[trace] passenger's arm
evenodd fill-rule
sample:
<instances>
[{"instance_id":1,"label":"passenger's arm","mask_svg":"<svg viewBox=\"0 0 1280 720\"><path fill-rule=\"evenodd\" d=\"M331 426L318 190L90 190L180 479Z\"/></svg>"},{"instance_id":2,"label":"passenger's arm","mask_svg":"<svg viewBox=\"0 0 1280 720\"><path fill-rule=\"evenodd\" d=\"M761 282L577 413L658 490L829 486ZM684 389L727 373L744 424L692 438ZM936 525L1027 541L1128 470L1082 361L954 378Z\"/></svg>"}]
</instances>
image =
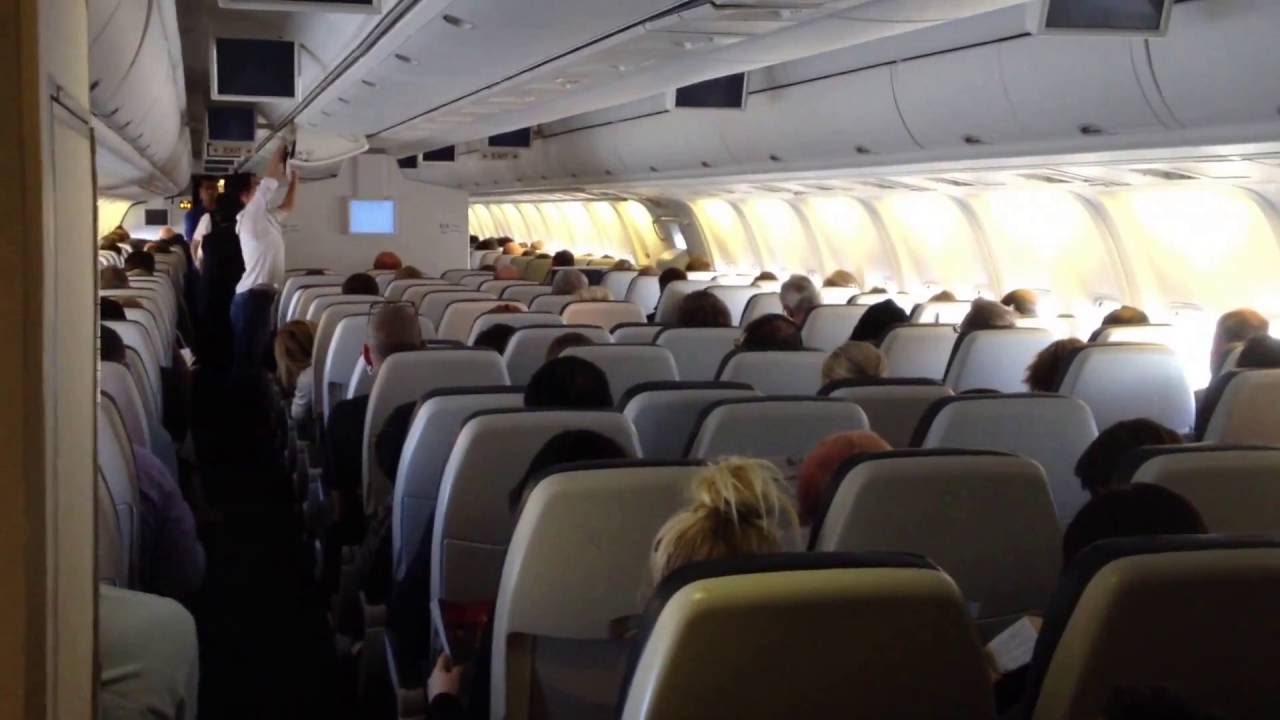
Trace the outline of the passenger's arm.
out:
<instances>
[{"instance_id":1,"label":"passenger's arm","mask_svg":"<svg viewBox=\"0 0 1280 720\"><path fill-rule=\"evenodd\" d=\"M299 180L296 170L289 171L289 183L285 197L277 208L277 211L282 214L288 214L293 210L295 201L296 192Z\"/></svg>"}]
</instances>

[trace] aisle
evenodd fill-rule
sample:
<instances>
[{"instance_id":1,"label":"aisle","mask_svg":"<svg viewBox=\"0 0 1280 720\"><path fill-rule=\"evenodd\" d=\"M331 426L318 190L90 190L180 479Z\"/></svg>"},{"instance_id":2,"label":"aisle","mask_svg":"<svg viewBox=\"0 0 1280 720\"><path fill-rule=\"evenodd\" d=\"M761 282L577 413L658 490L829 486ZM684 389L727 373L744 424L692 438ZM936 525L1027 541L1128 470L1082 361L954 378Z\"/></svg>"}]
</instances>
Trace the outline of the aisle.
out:
<instances>
[{"instance_id":1,"label":"aisle","mask_svg":"<svg viewBox=\"0 0 1280 720\"><path fill-rule=\"evenodd\" d=\"M202 515L200 533L208 555L207 579L194 609L200 633L201 661L200 719L209 720L256 718L353 718L352 704L342 689L352 687L351 672L338 669L322 600L310 576L312 559L289 490L287 475L272 444L269 415L258 392L226 392L220 379L201 372L195 376L193 433L197 446L199 470L210 508Z\"/></svg>"}]
</instances>

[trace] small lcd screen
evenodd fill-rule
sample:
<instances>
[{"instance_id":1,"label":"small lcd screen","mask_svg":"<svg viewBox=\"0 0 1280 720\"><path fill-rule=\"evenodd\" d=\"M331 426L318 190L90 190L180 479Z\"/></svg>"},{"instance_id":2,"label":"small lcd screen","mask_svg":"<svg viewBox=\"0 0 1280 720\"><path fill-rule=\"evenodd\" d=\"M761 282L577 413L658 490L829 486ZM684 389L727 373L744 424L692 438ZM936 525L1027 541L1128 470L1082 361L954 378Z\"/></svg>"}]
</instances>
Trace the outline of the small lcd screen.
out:
<instances>
[{"instance_id":1,"label":"small lcd screen","mask_svg":"<svg viewBox=\"0 0 1280 720\"><path fill-rule=\"evenodd\" d=\"M1158 31L1161 27L1166 5L1170 0L1050 0L1045 23L1046 29L1074 30L1113 30Z\"/></svg>"},{"instance_id":2,"label":"small lcd screen","mask_svg":"<svg viewBox=\"0 0 1280 720\"><path fill-rule=\"evenodd\" d=\"M491 136L488 141L489 147L508 148L530 148L532 141L532 132L531 128L525 128Z\"/></svg>"},{"instance_id":3,"label":"small lcd screen","mask_svg":"<svg viewBox=\"0 0 1280 720\"><path fill-rule=\"evenodd\" d=\"M740 109L745 107L747 77L745 72L709 80L678 88L675 92L675 107L682 108Z\"/></svg>"},{"instance_id":4,"label":"small lcd screen","mask_svg":"<svg viewBox=\"0 0 1280 720\"><path fill-rule=\"evenodd\" d=\"M396 233L396 202L392 200L369 200L353 199L349 201L348 216L348 234L380 234L387 235Z\"/></svg>"},{"instance_id":5,"label":"small lcd screen","mask_svg":"<svg viewBox=\"0 0 1280 720\"><path fill-rule=\"evenodd\" d=\"M255 119L254 108L247 106L210 106L207 110L207 132L209 141L250 142L255 140Z\"/></svg>"},{"instance_id":6,"label":"small lcd screen","mask_svg":"<svg viewBox=\"0 0 1280 720\"><path fill-rule=\"evenodd\" d=\"M421 162L455 162L456 156L455 146L450 145L446 147L422 153L421 158Z\"/></svg>"},{"instance_id":7,"label":"small lcd screen","mask_svg":"<svg viewBox=\"0 0 1280 720\"><path fill-rule=\"evenodd\" d=\"M229 38L216 38L215 43L216 86L213 91L214 97L287 98L296 98L295 44L291 41Z\"/></svg>"},{"instance_id":8,"label":"small lcd screen","mask_svg":"<svg viewBox=\"0 0 1280 720\"><path fill-rule=\"evenodd\" d=\"M144 214L145 216L145 224L148 226L163 226L169 224L169 211L166 209L146 209Z\"/></svg>"}]
</instances>

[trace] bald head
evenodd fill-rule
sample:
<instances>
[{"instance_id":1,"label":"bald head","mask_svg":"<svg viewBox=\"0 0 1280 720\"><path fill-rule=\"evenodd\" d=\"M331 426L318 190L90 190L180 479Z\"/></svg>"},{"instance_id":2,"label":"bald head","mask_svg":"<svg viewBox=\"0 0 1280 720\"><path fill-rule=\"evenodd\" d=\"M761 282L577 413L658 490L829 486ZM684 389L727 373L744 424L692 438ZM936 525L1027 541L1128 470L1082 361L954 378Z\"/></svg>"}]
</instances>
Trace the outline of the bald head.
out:
<instances>
[{"instance_id":1,"label":"bald head","mask_svg":"<svg viewBox=\"0 0 1280 720\"><path fill-rule=\"evenodd\" d=\"M387 358L397 353L422 349L423 344L418 316L412 305L404 303L381 305L370 318L369 331L369 344L365 346L366 362L376 370Z\"/></svg>"},{"instance_id":2,"label":"bald head","mask_svg":"<svg viewBox=\"0 0 1280 720\"><path fill-rule=\"evenodd\" d=\"M1224 314L1218 319L1211 351L1211 368L1215 376L1219 372L1227 357L1236 346L1258 335L1266 335L1269 331L1269 321L1259 313L1251 309L1242 308Z\"/></svg>"},{"instance_id":3,"label":"bald head","mask_svg":"<svg viewBox=\"0 0 1280 720\"><path fill-rule=\"evenodd\" d=\"M160 230L158 236L160 240L168 241L173 240L176 234L172 227L166 226Z\"/></svg>"}]
</instances>

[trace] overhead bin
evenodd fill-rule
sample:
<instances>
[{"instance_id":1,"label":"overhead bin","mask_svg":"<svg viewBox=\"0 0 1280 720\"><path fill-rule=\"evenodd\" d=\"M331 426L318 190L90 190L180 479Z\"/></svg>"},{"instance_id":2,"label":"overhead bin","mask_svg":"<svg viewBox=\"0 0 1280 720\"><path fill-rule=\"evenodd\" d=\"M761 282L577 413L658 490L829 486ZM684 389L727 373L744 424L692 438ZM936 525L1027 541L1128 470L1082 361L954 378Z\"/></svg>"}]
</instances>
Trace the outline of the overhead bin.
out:
<instances>
[{"instance_id":1,"label":"overhead bin","mask_svg":"<svg viewBox=\"0 0 1280 720\"><path fill-rule=\"evenodd\" d=\"M640 176L654 172L674 172L725 166L732 162L719 133L723 122L741 117L742 112L734 110L675 110L670 117L664 114L627 121L627 132L616 135L616 144L622 167L629 176ZM678 125L673 133L672 120Z\"/></svg>"},{"instance_id":2,"label":"overhead bin","mask_svg":"<svg viewBox=\"0 0 1280 720\"><path fill-rule=\"evenodd\" d=\"M1039 36L1015 39L997 45L1005 90L1020 126L1020 135L1023 140L1068 139L1073 137L1157 132L1165 129L1148 103L1134 69L1135 63L1147 63L1143 41L1119 38L1061 37Z\"/></svg>"},{"instance_id":3,"label":"overhead bin","mask_svg":"<svg viewBox=\"0 0 1280 720\"><path fill-rule=\"evenodd\" d=\"M997 145L1019 139L1020 130L1016 114L1008 99L1001 77L1000 51L998 44L988 44L911 60L895 65L893 71L893 88L902 117L913 138L927 149L988 145Z\"/></svg>"},{"instance_id":4,"label":"overhead bin","mask_svg":"<svg viewBox=\"0 0 1280 720\"><path fill-rule=\"evenodd\" d=\"M742 163L816 161L838 155L843 158L893 154L917 149L894 104L890 67L882 66L826 79L755 94L748 99L748 111L717 116L711 124L719 127L729 152L735 161ZM709 122L705 116L695 122Z\"/></svg>"},{"instance_id":5,"label":"overhead bin","mask_svg":"<svg viewBox=\"0 0 1280 720\"><path fill-rule=\"evenodd\" d=\"M1160 94L1177 121L1187 127L1231 126L1280 123L1280 46L1276 32L1280 24L1280 3L1273 0L1232 0L1228 2L1183 2L1175 5L1167 37L1149 40L1151 63Z\"/></svg>"}]
</instances>

